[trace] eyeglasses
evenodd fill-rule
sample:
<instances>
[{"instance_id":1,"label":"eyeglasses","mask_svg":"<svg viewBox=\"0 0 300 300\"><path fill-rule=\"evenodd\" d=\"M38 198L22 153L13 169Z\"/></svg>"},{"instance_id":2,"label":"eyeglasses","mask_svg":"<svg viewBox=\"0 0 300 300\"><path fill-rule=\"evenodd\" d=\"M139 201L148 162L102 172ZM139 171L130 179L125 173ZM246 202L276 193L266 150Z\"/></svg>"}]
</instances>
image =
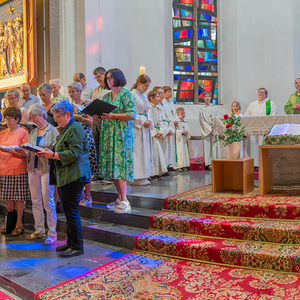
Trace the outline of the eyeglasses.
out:
<instances>
[{"instance_id":1,"label":"eyeglasses","mask_svg":"<svg viewBox=\"0 0 300 300\"><path fill-rule=\"evenodd\" d=\"M94 76L94 80L100 79L101 76L105 74L100 74L96 76Z\"/></svg>"},{"instance_id":2,"label":"eyeglasses","mask_svg":"<svg viewBox=\"0 0 300 300\"><path fill-rule=\"evenodd\" d=\"M7 121L5 122L15 120L15 118L13 117L5 117L5 121Z\"/></svg>"},{"instance_id":3,"label":"eyeglasses","mask_svg":"<svg viewBox=\"0 0 300 300\"><path fill-rule=\"evenodd\" d=\"M77 90L75 91L69 91L68 94L71 94L79 92Z\"/></svg>"},{"instance_id":4,"label":"eyeglasses","mask_svg":"<svg viewBox=\"0 0 300 300\"><path fill-rule=\"evenodd\" d=\"M107 76L107 81L110 81L114 79L113 76L109 76L108 78Z\"/></svg>"},{"instance_id":5,"label":"eyeglasses","mask_svg":"<svg viewBox=\"0 0 300 300\"><path fill-rule=\"evenodd\" d=\"M55 116L53 114L53 119L57 120L58 119L63 115L62 114Z\"/></svg>"}]
</instances>

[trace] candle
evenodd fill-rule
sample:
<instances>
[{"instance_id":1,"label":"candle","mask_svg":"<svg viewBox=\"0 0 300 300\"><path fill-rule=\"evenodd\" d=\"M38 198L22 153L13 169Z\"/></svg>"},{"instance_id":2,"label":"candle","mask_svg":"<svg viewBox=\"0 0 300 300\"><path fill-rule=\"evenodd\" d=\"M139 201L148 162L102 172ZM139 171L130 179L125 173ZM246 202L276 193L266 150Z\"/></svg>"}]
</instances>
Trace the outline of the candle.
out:
<instances>
[{"instance_id":1,"label":"candle","mask_svg":"<svg viewBox=\"0 0 300 300\"><path fill-rule=\"evenodd\" d=\"M140 75L145 74L146 70L147 69L143 66L141 66L140 69Z\"/></svg>"}]
</instances>

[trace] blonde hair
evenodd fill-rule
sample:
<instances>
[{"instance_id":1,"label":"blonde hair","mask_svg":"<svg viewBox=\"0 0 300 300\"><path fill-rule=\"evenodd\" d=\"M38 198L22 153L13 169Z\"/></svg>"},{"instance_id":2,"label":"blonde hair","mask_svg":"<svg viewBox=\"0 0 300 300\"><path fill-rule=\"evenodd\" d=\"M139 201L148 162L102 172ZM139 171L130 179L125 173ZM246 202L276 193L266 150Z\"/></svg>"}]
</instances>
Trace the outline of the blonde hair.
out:
<instances>
[{"instance_id":1,"label":"blonde hair","mask_svg":"<svg viewBox=\"0 0 300 300\"><path fill-rule=\"evenodd\" d=\"M239 102L237 101L233 101L231 105L230 115L231 114L235 113L233 111L233 106L235 103L238 107L238 114L241 110L241 106Z\"/></svg>"},{"instance_id":2,"label":"blonde hair","mask_svg":"<svg viewBox=\"0 0 300 300\"><path fill-rule=\"evenodd\" d=\"M151 101L151 99L155 98L158 93L157 91L150 91L147 96L149 101L150 103Z\"/></svg>"},{"instance_id":3,"label":"blonde hair","mask_svg":"<svg viewBox=\"0 0 300 300\"><path fill-rule=\"evenodd\" d=\"M136 82L137 83L134 83L130 91L132 91L132 90L137 88L139 83L141 84L145 84L149 82L151 82L151 78L145 74L140 75L137 79Z\"/></svg>"},{"instance_id":4,"label":"blonde hair","mask_svg":"<svg viewBox=\"0 0 300 300\"><path fill-rule=\"evenodd\" d=\"M179 106L176 110L176 114L177 113L181 111L185 111L184 108L180 107Z\"/></svg>"},{"instance_id":5,"label":"blonde hair","mask_svg":"<svg viewBox=\"0 0 300 300\"><path fill-rule=\"evenodd\" d=\"M163 87L159 86L155 86L153 89L153 91L158 91L158 89L162 89L163 91Z\"/></svg>"}]
</instances>

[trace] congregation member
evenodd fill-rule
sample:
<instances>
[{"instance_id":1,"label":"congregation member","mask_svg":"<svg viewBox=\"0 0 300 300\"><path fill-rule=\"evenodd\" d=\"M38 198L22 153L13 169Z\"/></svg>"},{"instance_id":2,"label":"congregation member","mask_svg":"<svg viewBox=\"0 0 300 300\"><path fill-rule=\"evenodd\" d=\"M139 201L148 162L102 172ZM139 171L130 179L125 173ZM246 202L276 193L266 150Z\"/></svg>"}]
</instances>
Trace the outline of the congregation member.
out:
<instances>
[{"instance_id":1,"label":"congregation member","mask_svg":"<svg viewBox=\"0 0 300 300\"><path fill-rule=\"evenodd\" d=\"M50 185L56 184L58 188L59 196L61 200L66 218L67 224L67 242L62 246L57 247L56 250L60 257L70 257L84 254L82 226L79 211L79 204L84 186L90 181L91 173L89 163L89 150L88 141L86 133L80 124L73 119L74 108L68 101L64 100L52 106L51 112L59 125L62 129L55 145L53 151L47 148L42 152L38 152L37 156L46 158L51 161L50 170Z\"/></svg>"},{"instance_id":2,"label":"congregation member","mask_svg":"<svg viewBox=\"0 0 300 300\"><path fill-rule=\"evenodd\" d=\"M153 125L151 129L153 160L152 159L153 167L154 179L163 180L162 175L168 172L167 167L161 146L160 139L164 138L163 137L163 133L161 131L161 126L160 124L162 120L161 114L158 106L160 102L160 97L158 91L150 91L147 96L150 103L150 109Z\"/></svg>"},{"instance_id":3,"label":"congregation member","mask_svg":"<svg viewBox=\"0 0 300 300\"><path fill-rule=\"evenodd\" d=\"M168 116L168 119L173 123L174 127L174 130L178 123L176 120L177 115L176 114L176 108L174 103L172 94L172 90L170 86L164 86L163 89L164 89L164 93L163 106L164 106ZM172 148L173 152L174 160L173 164L168 166L169 171L175 171L174 167L176 166L178 159L176 145L176 139L175 134L176 136L176 129L174 132L174 137L172 134L169 138L172 144Z\"/></svg>"},{"instance_id":4,"label":"congregation member","mask_svg":"<svg viewBox=\"0 0 300 300\"><path fill-rule=\"evenodd\" d=\"M184 108L180 107L179 106L176 110L177 116L176 120L178 125L176 127L176 137L177 149L178 161L176 167L180 172L183 171L188 171L190 166L189 155L188 141L191 137L190 130L188 123L184 120L185 116L185 112Z\"/></svg>"},{"instance_id":5,"label":"congregation member","mask_svg":"<svg viewBox=\"0 0 300 300\"><path fill-rule=\"evenodd\" d=\"M49 123L53 126L57 127L58 125L53 117L53 115L51 112L51 108L56 104L52 102L51 97L52 89L50 84L46 83L42 84L38 87L38 92L40 97L47 112L47 119Z\"/></svg>"},{"instance_id":6,"label":"congregation member","mask_svg":"<svg viewBox=\"0 0 300 300\"><path fill-rule=\"evenodd\" d=\"M216 106L211 104L212 96L210 92L207 91L203 93L203 98L205 102L204 105L200 105L199 116L200 128L202 139L204 157L205 167L210 170L212 169L211 160L216 159L221 157L220 148L219 142L215 142L218 138L212 134L212 118L219 117L219 112Z\"/></svg>"},{"instance_id":7,"label":"congregation member","mask_svg":"<svg viewBox=\"0 0 300 300\"><path fill-rule=\"evenodd\" d=\"M113 104L117 107L112 113L101 115L102 122L101 127L99 169L99 176L103 178L109 177L113 179L119 197L115 201L108 204L106 208L113 209L115 213L125 213L131 211L131 206L127 198L126 191L126 180L130 182L133 181L134 171L133 155L134 147L133 121L136 117L135 99L129 91L123 87L126 85L126 79L122 71L118 69L110 69L105 76L105 82L112 91L103 97L103 101ZM99 117L94 114L93 118L99 121Z\"/></svg>"},{"instance_id":8,"label":"congregation member","mask_svg":"<svg viewBox=\"0 0 300 300\"><path fill-rule=\"evenodd\" d=\"M300 114L300 78L297 78L294 83L295 84L296 92L290 95L289 99L285 105L284 108L286 114Z\"/></svg>"},{"instance_id":9,"label":"congregation member","mask_svg":"<svg viewBox=\"0 0 300 300\"><path fill-rule=\"evenodd\" d=\"M230 115L234 114L237 117L241 117L245 116L241 113L241 106L239 102L237 101L233 101L231 105Z\"/></svg>"},{"instance_id":10,"label":"congregation member","mask_svg":"<svg viewBox=\"0 0 300 300\"><path fill-rule=\"evenodd\" d=\"M73 82L76 82L81 83L82 87L82 96L81 96L83 100L90 101L92 100L92 97L94 90L95 89L87 85L85 75L82 73L76 73L73 77Z\"/></svg>"},{"instance_id":11,"label":"congregation member","mask_svg":"<svg viewBox=\"0 0 300 300\"><path fill-rule=\"evenodd\" d=\"M46 240L42 243L45 245L50 245L56 242L57 238L56 226L57 220L54 198L54 185L49 185L49 162L47 158L35 156L35 152L24 153L26 152L21 149L16 152L27 155L28 164L27 168L29 185L31 196L35 231L26 238L29 240L44 237L45 235L44 213L43 209L45 209L46 213L48 229ZM33 145L43 148L53 149L54 145L59 134L58 130L47 121L47 112L45 107L41 103L36 103L29 108L28 113L31 121L35 123L38 127L32 130L30 133L28 142Z\"/></svg>"},{"instance_id":12,"label":"congregation member","mask_svg":"<svg viewBox=\"0 0 300 300\"><path fill-rule=\"evenodd\" d=\"M28 120L28 116L27 109L19 105L19 91L15 89L9 89L6 94L8 103L8 107L14 107L20 110L22 115L20 122L27 122Z\"/></svg>"},{"instance_id":13,"label":"congregation member","mask_svg":"<svg viewBox=\"0 0 300 300\"><path fill-rule=\"evenodd\" d=\"M101 100L105 94L109 93L110 91L105 82L105 77L106 71L107 70L102 67L98 67L93 71L94 79L98 82L99 86L95 88L92 96L92 100L98 99ZM97 165L99 165L99 148L101 127L101 123L100 123L93 119L93 123L91 128L94 138L96 148L97 156ZM93 176L92 181L102 180L102 184L103 183L113 184L113 180L109 178L104 179L97 177L99 176Z\"/></svg>"},{"instance_id":14,"label":"congregation member","mask_svg":"<svg viewBox=\"0 0 300 300\"><path fill-rule=\"evenodd\" d=\"M97 67L93 72L94 78L97 82L100 85L94 89L92 96L92 100L97 99L98 99L102 100L103 96L108 93L110 92L110 91L106 85L105 82L105 76L106 72L105 68L101 67Z\"/></svg>"},{"instance_id":15,"label":"congregation member","mask_svg":"<svg viewBox=\"0 0 300 300\"><path fill-rule=\"evenodd\" d=\"M277 115L277 108L274 102L268 98L268 92L266 88L258 88L258 96L257 100L251 103L250 104L245 113L244 116L272 116ZM262 143L263 137L262 135L252 135L248 137L247 136L245 153L246 157L254 158L254 166L257 168L259 165L259 147Z\"/></svg>"},{"instance_id":16,"label":"congregation member","mask_svg":"<svg viewBox=\"0 0 300 300\"><path fill-rule=\"evenodd\" d=\"M30 106L36 103L40 103L40 101L38 97L34 95L31 94L31 87L28 83L24 83L20 86L20 90L22 94L21 103L22 101L22 107L23 107L27 110L28 110Z\"/></svg>"},{"instance_id":17,"label":"congregation member","mask_svg":"<svg viewBox=\"0 0 300 300\"><path fill-rule=\"evenodd\" d=\"M75 106L74 109L75 111L73 115L74 120L78 122L86 132L89 146L89 161L91 170L91 174L98 177L98 172L97 155L93 135L91 130L91 126L93 123L93 119L91 116L87 115ZM77 82L74 82L68 86L68 91L71 98L74 104L79 105L82 107L86 107L89 103L88 101L82 99L81 94L82 96L82 88L81 84ZM84 197L80 200L80 205L85 206L91 205L92 201L91 192L91 179L85 186L84 193Z\"/></svg>"},{"instance_id":18,"label":"congregation member","mask_svg":"<svg viewBox=\"0 0 300 300\"><path fill-rule=\"evenodd\" d=\"M153 125L151 117L149 101L148 100L144 93L147 91L151 83L151 78L144 73L137 78L136 83L132 86L131 91L132 94L135 99L136 111L137 115L135 120L133 122L134 144L134 180L130 185L138 185L142 186L149 185L150 181L146 179L154 175L153 172L153 166L152 162L153 158L152 146L151 129Z\"/></svg>"},{"instance_id":19,"label":"congregation member","mask_svg":"<svg viewBox=\"0 0 300 300\"><path fill-rule=\"evenodd\" d=\"M26 154L23 155L16 152L16 150L0 147L0 199L6 202L8 213L8 219L16 219L16 223L13 225L14 229L10 232L3 228L0 233L11 233L11 235L16 236L22 234L24 230L23 225L23 219L24 205L25 201L30 200L30 193L29 189L26 158ZM15 145L19 146L28 142L29 136L28 131L18 126L22 116L21 111L15 107L8 107L3 114L3 118L7 125L7 129L0 132L0 145L7 146Z\"/></svg>"},{"instance_id":20,"label":"congregation member","mask_svg":"<svg viewBox=\"0 0 300 300\"><path fill-rule=\"evenodd\" d=\"M167 165L167 167L173 167L174 165L174 159L175 161L174 154L175 154L174 147L173 139L171 137L174 135L175 131L174 123L172 118L169 118L169 116L163 103L164 96L165 94L163 88L159 86L155 86L152 91L157 91L160 97L159 99L159 103L158 108L160 112L161 118L161 123L160 123L162 134L163 132L163 137L164 138L160 139L161 145L164 155L165 161ZM168 177L171 173L167 172L163 175Z\"/></svg>"},{"instance_id":21,"label":"congregation member","mask_svg":"<svg viewBox=\"0 0 300 300\"><path fill-rule=\"evenodd\" d=\"M61 87L59 82L55 80L52 80L50 83L52 90L52 94L51 101L56 104L58 102L64 100L68 100L68 98L59 92Z\"/></svg>"}]
</instances>

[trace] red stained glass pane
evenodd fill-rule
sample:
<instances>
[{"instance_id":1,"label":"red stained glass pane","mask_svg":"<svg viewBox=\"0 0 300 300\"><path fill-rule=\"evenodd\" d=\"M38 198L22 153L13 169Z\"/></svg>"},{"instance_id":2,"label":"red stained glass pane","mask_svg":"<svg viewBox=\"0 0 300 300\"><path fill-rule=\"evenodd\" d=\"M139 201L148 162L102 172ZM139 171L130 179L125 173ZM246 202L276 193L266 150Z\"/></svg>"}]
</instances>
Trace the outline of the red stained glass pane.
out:
<instances>
[{"instance_id":1,"label":"red stained glass pane","mask_svg":"<svg viewBox=\"0 0 300 300\"><path fill-rule=\"evenodd\" d=\"M211 86L204 86L204 90L207 91L211 91Z\"/></svg>"},{"instance_id":2,"label":"red stained glass pane","mask_svg":"<svg viewBox=\"0 0 300 300\"><path fill-rule=\"evenodd\" d=\"M193 4L193 0L181 0L180 3L185 4Z\"/></svg>"},{"instance_id":3,"label":"red stained glass pane","mask_svg":"<svg viewBox=\"0 0 300 300\"><path fill-rule=\"evenodd\" d=\"M187 38L187 34L186 30L182 30L180 33L180 38Z\"/></svg>"},{"instance_id":4,"label":"red stained glass pane","mask_svg":"<svg viewBox=\"0 0 300 300\"><path fill-rule=\"evenodd\" d=\"M212 81L210 80L205 80L204 86L211 86L212 85Z\"/></svg>"},{"instance_id":5,"label":"red stained glass pane","mask_svg":"<svg viewBox=\"0 0 300 300\"><path fill-rule=\"evenodd\" d=\"M188 98L188 96L189 92L185 91L187 92L182 92L181 90L180 94L180 98Z\"/></svg>"},{"instance_id":6,"label":"red stained glass pane","mask_svg":"<svg viewBox=\"0 0 300 300\"><path fill-rule=\"evenodd\" d=\"M183 90L188 90L188 82L186 81L182 81L181 88Z\"/></svg>"},{"instance_id":7,"label":"red stained glass pane","mask_svg":"<svg viewBox=\"0 0 300 300\"><path fill-rule=\"evenodd\" d=\"M198 62L200 62L204 61L204 58L202 58L198 57Z\"/></svg>"},{"instance_id":8,"label":"red stained glass pane","mask_svg":"<svg viewBox=\"0 0 300 300\"><path fill-rule=\"evenodd\" d=\"M214 12L214 6L210 4L205 4L205 9L210 11Z\"/></svg>"}]
</instances>

